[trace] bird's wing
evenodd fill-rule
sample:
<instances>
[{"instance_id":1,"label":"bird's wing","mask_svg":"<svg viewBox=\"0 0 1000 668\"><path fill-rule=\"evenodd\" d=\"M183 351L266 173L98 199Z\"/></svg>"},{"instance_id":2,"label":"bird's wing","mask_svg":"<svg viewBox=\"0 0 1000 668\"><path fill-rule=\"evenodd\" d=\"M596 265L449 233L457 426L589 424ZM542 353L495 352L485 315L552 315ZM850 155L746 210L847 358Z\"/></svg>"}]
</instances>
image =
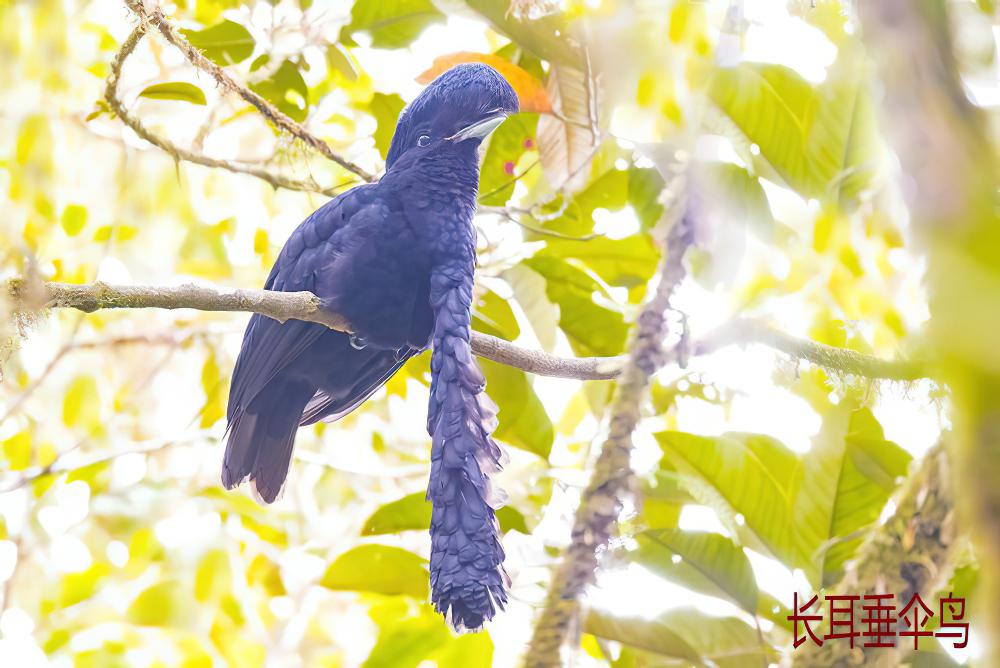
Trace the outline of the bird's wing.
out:
<instances>
[{"instance_id":1,"label":"bird's wing","mask_svg":"<svg viewBox=\"0 0 1000 668\"><path fill-rule=\"evenodd\" d=\"M288 292L317 290L317 273L334 261L343 238L349 235L351 218L358 213L373 215L368 209L379 206L370 195L368 187L362 186L339 196L318 209L292 233L278 257L265 284L265 289ZM322 324L293 320L282 323L255 313L250 320L234 370L226 416L230 421L248 406L253 399L275 375L290 364L328 329Z\"/></svg>"},{"instance_id":2,"label":"bird's wing","mask_svg":"<svg viewBox=\"0 0 1000 668\"><path fill-rule=\"evenodd\" d=\"M318 390L306 406L300 420L300 427L322 421L334 422L354 410L363 403L403 366L410 357L421 351L409 347L397 355L397 351L382 351L375 355L366 365L360 376L354 382L352 391L347 399L333 396L323 389Z\"/></svg>"}]
</instances>

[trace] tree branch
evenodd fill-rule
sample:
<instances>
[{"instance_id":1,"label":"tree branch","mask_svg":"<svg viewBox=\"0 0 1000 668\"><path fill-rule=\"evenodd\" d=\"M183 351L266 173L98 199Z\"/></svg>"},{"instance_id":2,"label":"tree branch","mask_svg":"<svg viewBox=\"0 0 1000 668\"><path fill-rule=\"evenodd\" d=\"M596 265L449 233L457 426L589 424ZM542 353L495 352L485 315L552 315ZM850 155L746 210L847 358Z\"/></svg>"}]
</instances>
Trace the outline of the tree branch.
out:
<instances>
[{"instance_id":1,"label":"tree branch","mask_svg":"<svg viewBox=\"0 0 1000 668\"><path fill-rule=\"evenodd\" d=\"M310 292L281 292L261 290L227 289L191 284L167 287L139 286L117 286L100 283L78 285L52 282L36 283L15 279L8 283L6 291L23 310L46 308L72 308L89 313L103 309L138 308L189 309L226 312L254 312L281 321L295 319L319 323L340 331L351 331L346 319L322 309L322 300ZM731 345L759 344L837 372L878 379L917 380L928 376L928 364L917 361L891 361L790 336L757 321L735 319L691 346L691 355L705 355ZM525 349L493 336L474 331L472 342L473 352L482 357L538 375L581 380L609 380L619 377L626 360L625 356L565 358L538 351ZM666 362L679 362L676 352L667 353Z\"/></svg>"},{"instance_id":2,"label":"tree branch","mask_svg":"<svg viewBox=\"0 0 1000 668\"><path fill-rule=\"evenodd\" d=\"M760 344L786 354L795 359L804 360L821 367L841 373L869 378L899 381L912 381L930 377L930 363L918 360L887 360L848 349L836 347L789 335L757 320L738 319L722 326L694 344L692 354L697 356L707 354L731 345Z\"/></svg>"},{"instance_id":3,"label":"tree branch","mask_svg":"<svg viewBox=\"0 0 1000 668\"><path fill-rule=\"evenodd\" d=\"M623 500L635 487L635 476L631 466L632 434L640 419L640 410L652 376L664 363L667 357L662 348L667 332L666 314L673 293L685 276L683 258L692 241L694 232L689 218L686 214L672 226L659 269L659 282L652 297L643 308L635 325L627 359L618 384L612 406L609 433L594 467L590 481L582 496L572 529L571 540L553 577L545 604L534 630L527 654L526 665L532 668L553 668L563 665L560 654L578 614L580 594L593 580L597 563L597 551L608 544L614 531Z\"/></svg>"},{"instance_id":4,"label":"tree branch","mask_svg":"<svg viewBox=\"0 0 1000 668\"><path fill-rule=\"evenodd\" d=\"M315 192L334 197L344 184L326 188L320 186L312 180L305 181L296 179L260 168L230 160L215 159L202 154L182 148L151 131L135 116L130 113L118 95L118 88L122 68L126 59L132 54L139 41L147 32L147 24L141 22L122 44L112 62L104 96L109 106L122 122L130 128L141 138L164 151L178 161L182 160L212 168L220 168L231 172L246 174L268 182L274 187L306 192Z\"/></svg>"},{"instance_id":5,"label":"tree branch","mask_svg":"<svg viewBox=\"0 0 1000 668\"><path fill-rule=\"evenodd\" d=\"M207 58L184 38L165 18L160 7L154 7L151 11L147 11L142 0L124 0L127 7L141 19L142 32L134 31L130 38L137 42L145 31L145 25L153 26L171 44L177 48L194 67L207 73L225 90L235 94L254 107L278 129L288 133L306 144L328 159L336 163L369 183L375 180L375 176L354 163L336 154L327 144L290 118L265 99L248 88L239 84L223 69ZM111 84L109 77L109 89Z\"/></svg>"}]
</instances>

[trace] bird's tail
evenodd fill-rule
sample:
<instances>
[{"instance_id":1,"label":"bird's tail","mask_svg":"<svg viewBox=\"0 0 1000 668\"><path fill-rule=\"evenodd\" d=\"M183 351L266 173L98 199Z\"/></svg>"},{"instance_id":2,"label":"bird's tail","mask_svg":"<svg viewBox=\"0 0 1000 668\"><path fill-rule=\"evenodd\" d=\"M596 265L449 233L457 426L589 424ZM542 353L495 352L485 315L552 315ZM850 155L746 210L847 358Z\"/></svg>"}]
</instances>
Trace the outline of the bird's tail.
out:
<instances>
[{"instance_id":1,"label":"bird's tail","mask_svg":"<svg viewBox=\"0 0 1000 668\"><path fill-rule=\"evenodd\" d=\"M432 542L430 565L431 597L436 610L444 615L456 630L477 630L506 604L509 580L502 566L504 557L495 513L496 499L488 477L500 469L502 452L490 435L496 426L496 406L484 392L485 380L472 355L470 343L471 274L466 281L460 271L455 274L438 275L432 283L431 301L436 317L433 343L431 396L428 417L428 431L432 437L431 473L427 495L433 506L430 531Z\"/></svg>"},{"instance_id":2,"label":"bird's tail","mask_svg":"<svg viewBox=\"0 0 1000 668\"><path fill-rule=\"evenodd\" d=\"M255 493L263 502L270 503L277 498L287 476L296 432L304 408L315 392L315 388L306 382L286 380L279 377L274 379L251 401L249 406L230 421L224 459L222 480L225 487L230 490L248 478Z\"/></svg>"}]
</instances>

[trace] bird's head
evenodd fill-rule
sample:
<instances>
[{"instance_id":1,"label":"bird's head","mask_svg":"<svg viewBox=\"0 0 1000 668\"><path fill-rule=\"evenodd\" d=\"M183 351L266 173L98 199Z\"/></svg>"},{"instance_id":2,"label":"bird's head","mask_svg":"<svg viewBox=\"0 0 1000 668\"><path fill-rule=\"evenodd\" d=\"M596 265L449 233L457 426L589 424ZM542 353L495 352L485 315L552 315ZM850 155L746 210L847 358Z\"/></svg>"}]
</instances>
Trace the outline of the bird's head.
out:
<instances>
[{"instance_id":1,"label":"bird's head","mask_svg":"<svg viewBox=\"0 0 1000 668\"><path fill-rule=\"evenodd\" d=\"M455 66L439 76L406 107L400 115L386 160L387 171L403 156L418 163L422 156L454 151L467 152L474 156L476 147L511 114L518 112L518 97L507 81L492 67L479 63L468 63Z\"/></svg>"}]
</instances>

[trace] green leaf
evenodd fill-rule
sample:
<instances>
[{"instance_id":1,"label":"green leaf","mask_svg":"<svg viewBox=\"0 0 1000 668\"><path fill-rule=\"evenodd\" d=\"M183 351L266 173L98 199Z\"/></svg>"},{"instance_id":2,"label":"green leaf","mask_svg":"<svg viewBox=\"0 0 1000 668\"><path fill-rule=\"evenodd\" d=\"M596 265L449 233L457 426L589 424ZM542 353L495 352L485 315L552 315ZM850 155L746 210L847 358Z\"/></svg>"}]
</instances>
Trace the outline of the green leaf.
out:
<instances>
[{"instance_id":1,"label":"green leaf","mask_svg":"<svg viewBox=\"0 0 1000 668\"><path fill-rule=\"evenodd\" d=\"M510 341L515 339L521 334L516 318L508 300L501 297L491 290L485 289L474 301L472 311L472 320L474 329Z\"/></svg>"},{"instance_id":2,"label":"green leaf","mask_svg":"<svg viewBox=\"0 0 1000 668\"><path fill-rule=\"evenodd\" d=\"M212 600L218 600L231 589L232 573L227 553L220 549L214 549L205 553L197 567L195 574L195 596L198 601L203 603Z\"/></svg>"},{"instance_id":3,"label":"green leaf","mask_svg":"<svg viewBox=\"0 0 1000 668\"><path fill-rule=\"evenodd\" d=\"M393 606L383 612L373 607L372 616L380 627L378 638L367 659L363 664L363 668L415 668L448 643L451 637L440 616L428 606L420 606L418 614L405 616L406 608L400 610Z\"/></svg>"},{"instance_id":4,"label":"green leaf","mask_svg":"<svg viewBox=\"0 0 1000 668\"><path fill-rule=\"evenodd\" d=\"M640 548L629 555L631 560L670 580L695 591L731 600L752 615L756 612L758 604L758 589L750 563L743 551L729 539L719 534L703 532L687 532L676 529L646 530L636 536Z\"/></svg>"},{"instance_id":5,"label":"green leaf","mask_svg":"<svg viewBox=\"0 0 1000 668\"><path fill-rule=\"evenodd\" d=\"M274 104L281 111L294 120L300 122L304 120L308 112L309 102L309 90L297 66L290 60L285 60L269 78L250 85L251 89Z\"/></svg>"},{"instance_id":6,"label":"green leaf","mask_svg":"<svg viewBox=\"0 0 1000 668\"><path fill-rule=\"evenodd\" d=\"M596 178L567 202L562 216L543 225L544 229L576 236L584 236L592 232L594 227L593 213L598 207L612 211L622 210L628 203L629 181L629 171L612 168ZM574 249L572 244L579 244L583 247L590 245L590 241L582 242L570 242L564 247L571 253Z\"/></svg>"},{"instance_id":7,"label":"green leaf","mask_svg":"<svg viewBox=\"0 0 1000 668\"><path fill-rule=\"evenodd\" d=\"M800 564L814 586L826 586L839 580L844 562L854 554L863 537L857 534L877 521L885 504L897 486L897 481L905 475L912 456L896 444L886 440L880 425L868 409L855 409L851 402L844 401L825 416L823 427L809 452L803 456L802 483L795 498L796 520L796 538Z\"/></svg>"},{"instance_id":8,"label":"green leaf","mask_svg":"<svg viewBox=\"0 0 1000 668\"><path fill-rule=\"evenodd\" d=\"M514 446L539 455L544 458L548 458L554 439L554 428L544 406L533 389L530 381L524 372L506 365L480 358L479 364L487 380L487 393L499 407L499 425L493 436Z\"/></svg>"},{"instance_id":9,"label":"green leaf","mask_svg":"<svg viewBox=\"0 0 1000 668\"><path fill-rule=\"evenodd\" d=\"M609 297L603 286L585 271L551 255L537 255L523 261L522 265L541 275L545 280L545 288L548 299L559 306L559 324L577 355L613 356L622 352L628 332L622 313L594 303L593 293L599 293Z\"/></svg>"},{"instance_id":10,"label":"green leaf","mask_svg":"<svg viewBox=\"0 0 1000 668\"><path fill-rule=\"evenodd\" d=\"M562 239L552 239L548 241L546 247L537 253L535 257L571 258L579 261L610 285L625 287L645 286L654 275L659 259L659 254L648 234L638 234L619 239L600 237L582 241Z\"/></svg>"},{"instance_id":11,"label":"green leaf","mask_svg":"<svg viewBox=\"0 0 1000 668\"><path fill-rule=\"evenodd\" d=\"M762 643L757 630L738 618L709 616L693 608L678 608L666 612L653 619L634 617L617 617L604 613L590 612L584 626L585 631L599 637L620 642L625 645L652 653L646 656L639 652L637 665L644 666L691 665L708 665L720 668L761 668L774 659L774 651ZM663 657L676 660L661 663Z\"/></svg>"},{"instance_id":12,"label":"green leaf","mask_svg":"<svg viewBox=\"0 0 1000 668\"><path fill-rule=\"evenodd\" d=\"M88 213L84 206L77 204L70 204L65 207L61 216L61 225L68 236L74 236L80 232L86 225Z\"/></svg>"},{"instance_id":13,"label":"green leaf","mask_svg":"<svg viewBox=\"0 0 1000 668\"><path fill-rule=\"evenodd\" d=\"M251 56L255 46L255 42L251 34L244 26L229 20L225 20L220 23L200 31L180 29L190 43L202 51L206 57L220 65L227 65L241 62Z\"/></svg>"},{"instance_id":14,"label":"green leaf","mask_svg":"<svg viewBox=\"0 0 1000 668\"><path fill-rule=\"evenodd\" d=\"M666 615L656 619L647 619L631 616L616 616L603 612L591 610L584 621L584 630L600 638L616 641L629 646L644 649L661 655L698 663L702 656L688 643L684 637L673 630Z\"/></svg>"},{"instance_id":15,"label":"green leaf","mask_svg":"<svg viewBox=\"0 0 1000 668\"><path fill-rule=\"evenodd\" d=\"M66 574L60 581L57 606L61 608L69 607L89 598L94 594L100 581L110 573L110 567L106 562L96 561L87 569L81 572Z\"/></svg>"},{"instance_id":16,"label":"green leaf","mask_svg":"<svg viewBox=\"0 0 1000 668\"><path fill-rule=\"evenodd\" d=\"M734 516L742 514L746 533L767 551L786 564L795 564L789 501L790 485L799 467L794 454L778 442L766 437L742 434L727 434L717 437L705 437L679 432L662 432L655 435L664 453L664 460L679 471L688 475L687 483L693 496L713 506L734 532L740 530Z\"/></svg>"},{"instance_id":17,"label":"green leaf","mask_svg":"<svg viewBox=\"0 0 1000 668\"><path fill-rule=\"evenodd\" d=\"M713 162L702 165L706 179L706 186L713 195L713 200L721 206L720 212L724 215L726 224L745 224L762 239L770 241L774 236L774 218L765 192L758 178L744 168L732 163Z\"/></svg>"},{"instance_id":18,"label":"green leaf","mask_svg":"<svg viewBox=\"0 0 1000 668\"><path fill-rule=\"evenodd\" d=\"M862 59L856 50L844 47L822 84L813 86L790 68L773 64L747 63L716 70L709 87L709 98L738 128L748 141L757 144L762 162L787 185L804 197L816 197L828 202L854 198L870 181L880 146L870 101L866 93Z\"/></svg>"},{"instance_id":19,"label":"green leaf","mask_svg":"<svg viewBox=\"0 0 1000 668\"><path fill-rule=\"evenodd\" d=\"M185 82L167 82L147 86L138 96L143 97L161 100L175 100L182 101L197 105L206 105L206 97L203 91L198 87L192 84Z\"/></svg>"},{"instance_id":20,"label":"green leaf","mask_svg":"<svg viewBox=\"0 0 1000 668\"><path fill-rule=\"evenodd\" d=\"M93 376L81 374L72 381L64 396L63 403L63 422L68 427L73 427L81 424L88 425L95 425L100 423L100 398L97 384Z\"/></svg>"},{"instance_id":21,"label":"green leaf","mask_svg":"<svg viewBox=\"0 0 1000 668\"><path fill-rule=\"evenodd\" d=\"M629 169L628 188L628 201L637 215L644 230L648 230L656 225L663 213L663 205L658 201L665 187L665 182L657 169L650 167L645 168L633 167Z\"/></svg>"},{"instance_id":22,"label":"green leaf","mask_svg":"<svg viewBox=\"0 0 1000 668\"><path fill-rule=\"evenodd\" d=\"M189 606L182 593L184 588L178 581L163 581L152 585L140 593L129 607L125 615L127 620L134 624L142 626L167 626L184 618Z\"/></svg>"},{"instance_id":23,"label":"green leaf","mask_svg":"<svg viewBox=\"0 0 1000 668\"><path fill-rule=\"evenodd\" d=\"M384 160L388 152L399 115L405 105L403 100L398 94L386 94L375 92L369 106L369 111L376 118L377 127L373 136L377 148Z\"/></svg>"},{"instance_id":24,"label":"green leaf","mask_svg":"<svg viewBox=\"0 0 1000 668\"><path fill-rule=\"evenodd\" d=\"M330 69L338 72L344 76L347 80L352 82L356 81L358 77L358 73L351 58L344 47L339 44L331 44L325 51L327 65Z\"/></svg>"},{"instance_id":25,"label":"green leaf","mask_svg":"<svg viewBox=\"0 0 1000 668\"><path fill-rule=\"evenodd\" d=\"M535 148L538 114L520 113L510 117L491 135L485 154L480 174L480 203L487 205L505 205L513 193L515 172L519 161L524 153Z\"/></svg>"},{"instance_id":26,"label":"green leaf","mask_svg":"<svg viewBox=\"0 0 1000 668\"><path fill-rule=\"evenodd\" d=\"M212 426L225 415L226 407L226 390L229 378L220 372L214 349L210 350L202 369L201 380L206 399L200 417L200 427L204 429Z\"/></svg>"},{"instance_id":27,"label":"green leaf","mask_svg":"<svg viewBox=\"0 0 1000 668\"><path fill-rule=\"evenodd\" d=\"M23 470L29 467L31 463L32 441L32 432L26 429L16 433L3 441L2 446L2 452L7 464L6 469L12 471L18 471Z\"/></svg>"},{"instance_id":28,"label":"green leaf","mask_svg":"<svg viewBox=\"0 0 1000 668\"><path fill-rule=\"evenodd\" d=\"M443 22L445 18L444 14L437 10L430 0L359 0L353 4L350 23L341 30L341 42L346 37L363 30L371 35L372 47L390 49L407 47L429 24Z\"/></svg>"},{"instance_id":29,"label":"green leaf","mask_svg":"<svg viewBox=\"0 0 1000 668\"><path fill-rule=\"evenodd\" d=\"M393 534L409 530L427 531L430 525L432 506L427 500L424 491L408 495L379 507L366 521L361 533L366 536L375 535ZM524 515L511 506L505 506L496 512L502 531L515 530L526 534L529 533Z\"/></svg>"},{"instance_id":30,"label":"green leaf","mask_svg":"<svg viewBox=\"0 0 1000 668\"><path fill-rule=\"evenodd\" d=\"M400 548L375 544L365 544L352 549L340 555L328 568L321 580L321 585L334 590L362 591L386 594L404 594L420 599L426 599L428 590L428 573L425 565L426 561L413 553Z\"/></svg>"},{"instance_id":31,"label":"green leaf","mask_svg":"<svg viewBox=\"0 0 1000 668\"><path fill-rule=\"evenodd\" d=\"M380 506L366 521L362 529L362 535L369 535L392 534L407 530L427 530L430 525L432 506L426 499L425 493L417 492Z\"/></svg>"}]
</instances>

